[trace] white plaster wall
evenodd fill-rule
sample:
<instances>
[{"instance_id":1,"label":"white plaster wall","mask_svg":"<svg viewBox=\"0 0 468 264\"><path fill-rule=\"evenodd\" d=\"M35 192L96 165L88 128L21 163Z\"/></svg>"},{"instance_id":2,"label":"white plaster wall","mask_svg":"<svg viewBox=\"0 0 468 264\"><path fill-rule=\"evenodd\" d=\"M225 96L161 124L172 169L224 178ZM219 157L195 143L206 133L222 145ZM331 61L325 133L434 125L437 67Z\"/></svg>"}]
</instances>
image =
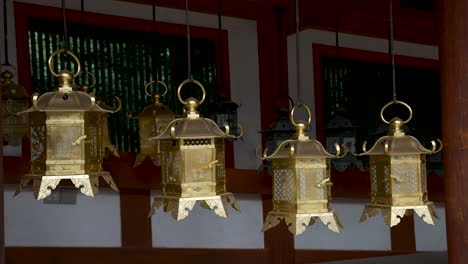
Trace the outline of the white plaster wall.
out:
<instances>
[{"instance_id":1,"label":"white plaster wall","mask_svg":"<svg viewBox=\"0 0 468 264\"><path fill-rule=\"evenodd\" d=\"M443 204L436 204L436 211L440 219L435 221L435 225L434 226L426 224L421 218L416 215L414 217L415 232L416 246L417 251L447 251L446 223L445 212L445 208Z\"/></svg>"},{"instance_id":2,"label":"white plaster wall","mask_svg":"<svg viewBox=\"0 0 468 264\"><path fill-rule=\"evenodd\" d=\"M313 65L313 44L321 44L325 45L336 46L335 32L317 30L313 29L309 29L299 33L300 35L299 41L301 55L300 60L301 82L302 99L311 109L313 113L313 120L315 120L315 109ZM377 52L388 53L388 40L342 33L339 33L339 47L350 48ZM438 48L434 46L395 41L394 46L395 54L421 58L433 59L438 60ZM295 101L297 97L296 58L296 39L295 34L288 37L288 68L289 94ZM309 133L315 137L316 127L315 122L311 126Z\"/></svg>"},{"instance_id":3,"label":"white plaster wall","mask_svg":"<svg viewBox=\"0 0 468 264\"><path fill-rule=\"evenodd\" d=\"M118 193L105 190L101 190L96 197L92 198L79 194L75 205L44 204L42 201L36 201L30 191L21 193L17 196L13 197L14 191L14 187L8 186L5 191L4 195L5 203L5 234L6 246L59 247L121 247L120 197Z\"/></svg>"},{"instance_id":4,"label":"white plaster wall","mask_svg":"<svg viewBox=\"0 0 468 264\"><path fill-rule=\"evenodd\" d=\"M308 227L304 233L295 237L295 249L313 249L336 250L391 250L391 245L390 228L384 224L383 218L380 215L369 219L365 222L361 223L359 221L361 215L366 201L345 199L334 199L332 207L334 208L344 228L340 234L331 231L318 220L313 226Z\"/></svg>"},{"instance_id":5,"label":"white plaster wall","mask_svg":"<svg viewBox=\"0 0 468 264\"><path fill-rule=\"evenodd\" d=\"M229 17L222 17L222 28L228 31L229 40L230 82L232 94L232 100L240 104L238 119L245 131L243 140L237 140L234 145L235 168L243 169L255 169L262 163L254 156L254 147L261 143L260 129L260 104L258 54L257 27L255 21ZM112 0L99 0L97 1L85 1L85 11L135 18L152 20L152 6ZM158 21L179 24L185 24L185 11L176 9L158 7L156 17ZM194 12L189 13L191 25L218 29L218 17L214 15ZM16 0L22 2L49 6L60 7L61 1L41 0ZM66 8L80 10L80 0L68 0ZM9 27L14 31L14 20L10 11ZM12 48L11 53L15 55L11 62L16 64L16 50ZM15 47L14 35L10 40L11 47Z\"/></svg>"},{"instance_id":6,"label":"white plaster wall","mask_svg":"<svg viewBox=\"0 0 468 264\"><path fill-rule=\"evenodd\" d=\"M215 215L213 211L202 208L197 203L186 219L177 221L172 218L170 213L165 213L160 208L152 218L152 235L153 247L164 248L242 248L247 249L264 248L264 236L261 230L263 223L261 195L234 194L240 208L241 212L237 212L233 208L229 206L229 214L227 218L223 218ZM157 192L152 192L152 199L159 193Z\"/></svg>"}]
</instances>

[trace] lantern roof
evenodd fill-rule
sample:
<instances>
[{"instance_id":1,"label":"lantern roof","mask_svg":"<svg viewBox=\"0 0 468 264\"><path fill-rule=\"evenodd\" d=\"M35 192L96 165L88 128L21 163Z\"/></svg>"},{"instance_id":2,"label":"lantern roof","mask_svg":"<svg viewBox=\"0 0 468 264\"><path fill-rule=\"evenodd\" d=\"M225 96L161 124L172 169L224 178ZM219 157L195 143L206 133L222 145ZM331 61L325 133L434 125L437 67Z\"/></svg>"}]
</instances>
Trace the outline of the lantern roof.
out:
<instances>
[{"instance_id":1,"label":"lantern roof","mask_svg":"<svg viewBox=\"0 0 468 264\"><path fill-rule=\"evenodd\" d=\"M292 139L284 141L279 145L273 154L267 157L267 159L271 159L292 158L290 157L299 158L334 158L337 156L327 152L323 146L320 142L314 139L306 138L308 139Z\"/></svg>"},{"instance_id":2,"label":"lantern roof","mask_svg":"<svg viewBox=\"0 0 468 264\"><path fill-rule=\"evenodd\" d=\"M40 95L36 92L32 97L33 107L25 111L26 112L40 111L41 112L80 112L91 111L112 113L115 111L102 108L97 102L96 98L93 94L80 91L75 91L72 89L71 82L74 77L73 73L66 70L59 72L57 78L59 82L58 89L57 91L49 92Z\"/></svg>"},{"instance_id":3,"label":"lantern roof","mask_svg":"<svg viewBox=\"0 0 468 264\"><path fill-rule=\"evenodd\" d=\"M366 151L366 142L364 142L363 149L364 153L359 154L359 156L366 155L400 155L433 154L441 151L443 145L440 139L437 140L440 144L439 148L437 149L435 140L431 141L432 147L430 150L426 148L415 138L405 134L404 126L412 119L412 115L413 113L411 107L407 104L401 101L393 100L382 107L380 115L383 122L388 124L388 134L379 138L374 145L369 151ZM383 115L386 108L396 104L404 105L409 110L409 117L404 121L398 117L394 117L388 122Z\"/></svg>"},{"instance_id":4,"label":"lantern roof","mask_svg":"<svg viewBox=\"0 0 468 264\"><path fill-rule=\"evenodd\" d=\"M307 128L310 124L311 120L311 114L310 110L305 104L299 104L294 106L290 114L290 120L292 124L295 128L296 132L291 139L281 142L272 155L268 156L264 155L263 159L270 159L293 158L332 158L341 157L340 154L339 147L337 147L337 153L336 155L328 153L320 142L314 139L309 138L309 136L305 134ZM301 106L305 108L309 116L308 121L295 121L293 117L294 111L297 106Z\"/></svg>"},{"instance_id":5,"label":"lantern roof","mask_svg":"<svg viewBox=\"0 0 468 264\"><path fill-rule=\"evenodd\" d=\"M199 117L195 118L184 117L173 120L169 123L161 134L151 139L156 139L195 138L213 138L217 137L224 138L226 137L226 133L221 130L214 121L211 120L211 119Z\"/></svg>"},{"instance_id":6,"label":"lantern roof","mask_svg":"<svg viewBox=\"0 0 468 264\"><path fill-rule=\"evenodd\" d=\"M161 102L159 100L155 100L154 102L144 107L142 111L139 113L138 117L147 116L153 116L153 113L157 113L159 115L164 115L175 116L175 115L169 107L165 105Z\"/></svg>"},{"instance_id":7,"label":"lantern roof","mask_svg":"<svg viewBox=\"0 0 468 264\"><path fill-rule=\"evenodd\" d=\"M366 151L359 155L390 155L425 154L430 154L434 153L435 149L435 145L433 142L433 149L431 150L424 147L416 138L412 136L406 135L402 127L406 122L397 117L394 117L389 123L388 131L388 135L380 137L369 151Z\"/></svg>"},{"instance_id":8,"label":"lantern roof","mask_svg":"<svg viewBox=\"0 0 468 264\"><path fill-rule=\"evenodd\" d=\"M213 120L201 117L196 110L199 105L204 102L205 95L205 91L202 84L195 80L187 79L180 84L178 90L178 97L180 102L183 103L185 108L184 117L176 119L170 122L158 136L148 139L151 140L195 138L235 138L237 137L229 134L229 127L226 127L226 132L223 132ZM200 101L192 97L182 100L180 93L181 87L188 83L193 83L197 85L202 89L203 95L202 99Z\"/></svg>"}]
</instances>

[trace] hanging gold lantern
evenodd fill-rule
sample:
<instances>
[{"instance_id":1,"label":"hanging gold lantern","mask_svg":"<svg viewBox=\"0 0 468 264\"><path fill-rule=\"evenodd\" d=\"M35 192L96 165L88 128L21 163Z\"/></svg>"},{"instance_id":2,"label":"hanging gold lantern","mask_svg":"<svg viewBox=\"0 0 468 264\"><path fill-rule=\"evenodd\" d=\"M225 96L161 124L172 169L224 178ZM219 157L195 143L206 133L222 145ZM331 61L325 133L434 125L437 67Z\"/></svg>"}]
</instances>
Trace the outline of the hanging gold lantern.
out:
<instances>
[{"instance_id":1,"label":"hanging gold lantern","mask_svg":"<svg viewBox=\"0 0 468 264\"><path fill-rule=\"evenodd\" d=\"M402 126L410 121L412 117L412 109L406 103L399 101L392 101L383 107L380 114L382 121L389 125L389 130L388 135L379 138L372 148L366 152L366 142L364 142L362 155L368 155L370 159L371 194L372 198L371 203L366 204L365 208L360 220L362 222L366 220L370 217L375 216L380 212L384 218L384 222L390 226L396 226L400 221L400 219L406 215L411 215L413 211L424 220L428 224L434 225L434 217L438 219L433 203L429 202L428 198L426 176L426 154L433 154L442 150L442 143L439 139L440 146L437 150L436 142L432 141L432 150L424 148L417 139L408 135L402 130ZM404 121L397 117L387 121L384 117L384 110L389 106L395 104L400 104L408 108L409 112L409 118Z\"/></svg>"},{"instance_id":2,"label":"hanging gold lantern","mask_svg":"<svg viewBox=\"0 0 468 264\"><path fill-rule=\"evenodd\" d=\"M111 142L109 133L108 122L108 112L103 112L101 118L101 143L102 147L101 148L102 156L106 158L106 150L109 150L110 153L117 157L121 157L120 156L115 146ZM98 106L113 113L118 113L121 109L121 101L119 97L115 96L113 97L118 101L118 106L115 110L110 107L103 101L96 97L96 102ZM80 90L86 93L91 93L91 89L96 85L96 79L93 73L85 72L92 78L92 84L90 85L85 83L79 86L74 82L74 86ZM81 72L79 75L83 74Z\"/></svg>"},{"instance_id":3,"label":"hanging gold lantern","mask_svg":"<svg viewBox=\"0 0 468 264\"><path fill-rule=\"evenodd\" d=\"M66 52L77 62L77 74L64 70L58 73L54 72L52 68L52 61L53 57L66 51L60 48L49 57L48 65L51 72L59 80L58 90L40 95L34 94L32 100L33 107L22 113L29 113L30 123L31 151L31 173L23 176L17 190L16 195L31 181L33 181L33 192L36 199L42 199L48 196L56 187L62 179L69 179L84 195L93 196L97 193L101 176L116 192L118 190L109 172L103 171L102 166L101 124L103 113L112 113L112 111L103 109L96 103L96 98L91 94L79 91L73 91L72 86L73 79L79 74L81 66L78 59L71 51Z\"/></svg>"},{"instance_id":4,"label":"hanging gold lantern","mask_svg":"<svg viewBox=\"0 0 468 264\"><path fill-rule=\"evenodd\" d=\"M197 201L201 202L201 207L213 210L218 216L227 217L227 205L231 204L234 209L240 210L232 193L226 192L224 138L234 138L229 132L229 126L225 126L226 132L221 131L215 122L210 119L200 117L196 109L205 100L205 90L201 83L195 80L186 79L178 86L178 98L185 107L184 117L173 120L159 135L149 140L159 140L162 154L162 165L161 169L162 185L162 196L155 197L150 214L154 214L159 207L163 206L165 212L171 212L173 217L178 221L187 217ZM194 83L201 88L203 95L200 101L191 97L184 101L181 97L181 88L188 83Z\"/></svg>"},{"instance_id":5,"label":"hanging gold lantern","mask_svg":"<svg viewBox=\"0 0 468 264\"><path fill-rule=\"evenodd\" d=\"M311 113L309 108L303 104L297 104L292 109L290 115L290 119L296 130L296 134L290 139L281 142L271 156L267 156L267 148L263 153L263 160L267 159L272 161L273 180L273 209L268 213L263 228L263 232L279 224L281 220L284 220L290 232L296 235L303 233L307 227L315 223L317 217L331 230L339 233L342 227L336 213L331 208L331 188L332 184L330 180L330 159L342 157L346 155L346 147L344 154L340 156L340 148L338 144L335 144L337 154L333 155L327 152L319 141L310 138L305 133L311 121ZM293 118L296 107L304 107L308 114L308 122L301 121L297 122Z\"/></svg>"},{"instance_id":6,"label":"hanging gold lantern","mask_svg":"<svg viewBox=\"0 0 468 264\"><path fill-rule=\"evenodd\" d=\"M152 161L155 166L161 166L161 152L159 140L150 141L148 139L157 135L166 127L168 123L175 119L175 115L170 108L163 104L160 100L167 92L168 88L164 82L160 81L151 81L145 85L145 94L153 98L153 103L145 107L138 116L140 143L140 151L137 156L133 167L140 165L148 156ZM152 94L148 92L148 87L153 84L159 84L164 87L165 91L161 94L156 92Z\"/></svg>"},{"instance_id":7,"label":"hanging gold lantern","mask_svg":"<svg viewBox=\"0 0 468 264\"><path fill-rule=\"evenodd\" d=\"M3 126L3 145L16 146L20 145L23 137L28 135L28 119L26 115L20 116L13 114L28 109L28 103L29 97L23 87L16 84L12 79L14 77L13 73L8 70L4 70L0 75L2 79L1 84L0 82L2 93L2 108L1 110Z\"/></svg>"}]
</instances>

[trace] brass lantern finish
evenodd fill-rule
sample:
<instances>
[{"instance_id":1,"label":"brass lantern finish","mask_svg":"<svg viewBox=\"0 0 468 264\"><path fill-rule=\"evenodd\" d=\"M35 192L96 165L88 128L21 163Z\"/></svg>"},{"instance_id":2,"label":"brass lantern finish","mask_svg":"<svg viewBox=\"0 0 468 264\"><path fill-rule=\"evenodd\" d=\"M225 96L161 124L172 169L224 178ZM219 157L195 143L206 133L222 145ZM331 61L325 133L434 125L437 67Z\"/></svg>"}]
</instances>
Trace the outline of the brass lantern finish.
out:
<instances>
[{"instance_id":1,"label":"brass lantern finish","mask_svg":"<svg viewBox=\"0 0 468 264\"><path fill-rule=\"evenodd\" d=\"M279 224L281 220L284 220L290 232L296 235L303 233L308 226L313 225L318 217L331 231L339 233L342 226L335 212L331 207L331 188L332 184L330 178L330 159L342 157L346 155L346 147L344 154L340 156L340 148L338 144L335 144L337 154L333 155L327 152L319 141L310 138L305 133L311 121L311 113L309 108L305 105L301 103L294 106L290 114L290 119L297 132L291 138L280 143L274 152L268 157L266 148L263 154L262 160L272 160L273 182L273 209L268 213L263 228L263 232ZM308 113L309 117L307 122L301 121L296 122L293 117L296 107L304 107Z\"/></svg>"},{"instance_id":2,"label":"brass lantern finish","mask_svg":"<svg viewBox=\"0 0 468 264\"><path fill-rule=\"evenodd\" d=\"M137 155L134 165L135 168L142 163L148 156L156 166L161 166L161 155L160 140L154 140L150 141L149 138L156 136L176 117L172 110L161 102L160 99L162 97L167 93L168 89L167 85L161 81L151 81L145 85L145 94L153 98L153 103L145 107L138 116L140 143L140 151ZM153 84L159 84L166 90L161 94L157 93L149 93L148 87Z\"/></svg>"},{"instance_id":3,"label":"brass lantern finish","mask_svg":"<svg viewBox=\"0 0 468 264\"><path fill-rule=\"evenodd\" d=\"M113 155L117 157L120 157L119 153L115 146L111 142L109 133L108 122L108 114L109 113L105 112L101 114L101 145L102 145L101 149L103 157L106 157L106 149ZM74 82L74 86L83 92L87 93L91 93L91 89L96 85L96 80L95 75L90 72L86 72L92 79L92 84L86 84L78 85ZM113 113L118 113L121 109L121 101L119 97L115 96L113 97L118 101L118 106L115 110L110 107L103 101L96 97L96 102L98 106ZM81 71L80 75L83 73Z\"/></svg>"},{"instance_id":4,"label":"brass lantern finish","mask_svg":"<svg viewBox=\"0 0 468 264\"><path fill-rule=\"evenodd\" d=\"M5 70L0 74L1 80L0 84L2 92L2 108L1 110L3 126L3 145L17 146L20 145L23 137L28 135L28 119L26 115L20 116L13 114L26 110L28 106L29 97L24 88L18 85L12 80L14 76L12 72Z\"/></svg>"},{"instance_id":5,"label":"brass lantern finish","mask_svg":"<svg viewBox=\"0 0 468 264\"><path fill-rule=\"evenodd\" d=\"M411 215L413 211L419 216L428 224L434 225L434 218L438 218L433 203L428 200L427 186L426 177L426 155L439 152L442 148L442 143L439 139L440 147L436 150L436 142L432 141L432 150L424 148L417 139L408 135L402 130L402 126L410 121L412 117L412 111L409 105L400 101L392 101L384 106L381 111L381 118L385 123L389 124L389 130L388 135L379 138L370 150L366 152L366 142L364 142L362 155L369 155L370 159L371 194L372 198L371 202L366 205L360 220L362 222L366 220L370 217L376 216L379 212L382 214L385 223L390 226L396 226L400 221L400 219L406 215ZM408 108L410 114L408 119L404 121L400 118L396 117L388 121L383 117L384 110L389 106L394 104L401 104Z\"/></svg>"},{"instance_id":6,"label":"brass lantern finish","mask_svg":"<svg viewBox=\"0 0 468 264\"><path fill-rule=\"evenodd\" d=\"M239 210L237 203L232 193L226 192L224 138L235 138L229 134L229 127L226 125L226 132L222 131L215 122L207 118L202 118L196 110L199 105L203 103L205 96L205 90L201 83L195 80L187 79L178 86L178 98L185 106L184 117L173 120L159 135L149 140L159 140L162 154L162 165L161 169L162 185L162 196L155 197L150 214L154 214L159 207L163 206L165 212L171 212L174 219L178 221L187 217L197 201L200 201L202 207L213 210L218 216L227 217L227 207L229 203L234 209ZM191 97L185 100L181 99L180 90L186 83L193 83L199 86L203 92L203 96L200 101Z\"/></svg>"},{"instance_id":7,"label":"brass lantern finish","mask_svg":"<svg viewBox=\"0 0 468 264\"><path fill-rule=\"evenodd\" d=\"M31 181L33 181L33 192L36 199L42 199L48 196L56 187L62 179L68 179L87 196L93 196L97 193L101 176L116 192L118 190L109 172L102 170L102 133L101 129L102 115L106 113L112 113L112 111L103 109L97 103L94 95L79 91L73 91L72 86L73 79L80 73L80 63L76 56L68 50L67 53L77 61L77 74L64 70L56 74L52 68L52 58L61 53L66 52L62 49L58 49L49 58L49 70L59 81L58 90L41 95L33 94L32 102L33 106L22 113L29 113L30 123L31 151L31 172L23 176L17 190L16 195Z\"/></svg>"}]
</instances>

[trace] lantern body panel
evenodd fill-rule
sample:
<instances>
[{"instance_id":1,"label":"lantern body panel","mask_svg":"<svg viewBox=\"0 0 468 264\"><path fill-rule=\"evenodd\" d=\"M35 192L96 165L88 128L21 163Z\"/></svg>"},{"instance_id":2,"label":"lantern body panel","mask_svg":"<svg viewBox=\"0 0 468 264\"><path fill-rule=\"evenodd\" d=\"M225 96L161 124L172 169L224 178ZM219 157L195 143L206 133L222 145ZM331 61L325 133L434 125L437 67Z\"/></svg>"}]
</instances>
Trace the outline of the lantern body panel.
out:
<instances>
[{"instance_id":1,"label":"lantern body panel","mask_svg":"<svg viewBox=\"0 0 468 264\"><path fill-rule=\"evenodd\" d=\"M163 172L162 182L164 195L175 197L186 197L209 196L217 195L225 192L224 157L224 145L222 139L208 138L199 138L196 139L161 140L161 150L163 154L162 172Z\"/></svg>"},{"instance_id":2,"label":"lantern body panel","mask_svg":"<svg viewBox=\"0 0 468 264\"><path fill-rule=\"evenodd\" d=\"M46 170L45 175L49 176L78 174L85 174L84 164L85 164L84 144L77 144L74 142L84 135L84 113L58 113L50 112L46 114L47 151L46 162Z\"/></svg>"},{"instance_id":3,"label":"lantern body panel","mask_svg":"<svg viewBox=\"0 0 468 264\"><path fill-rule=\"evenodd\" d=\"M175 115L169 108L158 101L160 99L154 99L157 101L150 105L146 106L138 116L140 144L140 151L135 162L134 167L139 165L148 157L150 157L156 166L161 166L161 144L159 140L149 140L150 138L159 134L171 121L175 119Z\"/></svg>"},{"instance_id":4,"label":"lantern body panel","mask_svg":"<svg viewBox=\"0 0 468 264\"><path fill-rule=\"evenodd\" d=\"M404 155L386 156L381 155L370 157L371 189L372 203L393 206L420 205L427 203L426 169L425 155Z\"/></svg>"},{"instance_id":5,"label":"lantern body panel","mask_svg":"<svg viewBox=\"0 0 468 264\"><path fill-rule=\"evenodd\" d=\"M308 214L328 212L331 209L329 201L330 195L330 189L329 185L321 186L316 186L325 179L329 177L329 166L327 160L323 159L296 159L291 161L290 159L272 159L273 173L273 210L278 212L296 214Z\"/></svg>"},{"instance_id":6,"label":"lantern body panel","mask_svg":"<svg viewBox=\"0 0 468 264\"><path fill-rule=\"evenodd\" d=\"M264 158L271 160L273 176L273 209L268 214L265 221L263 229L264 231L280 223L283 218L291 233L298 235L305 231L306 227L315 223L316 219L320 219L329 229L335 232L339 232L342 227L337 216L331 207L330 157L336 157L328 153L318 141L309 138L299 130L295 138L282 142L276 149L272 155Z\"/></svg>"}]
</instances>

